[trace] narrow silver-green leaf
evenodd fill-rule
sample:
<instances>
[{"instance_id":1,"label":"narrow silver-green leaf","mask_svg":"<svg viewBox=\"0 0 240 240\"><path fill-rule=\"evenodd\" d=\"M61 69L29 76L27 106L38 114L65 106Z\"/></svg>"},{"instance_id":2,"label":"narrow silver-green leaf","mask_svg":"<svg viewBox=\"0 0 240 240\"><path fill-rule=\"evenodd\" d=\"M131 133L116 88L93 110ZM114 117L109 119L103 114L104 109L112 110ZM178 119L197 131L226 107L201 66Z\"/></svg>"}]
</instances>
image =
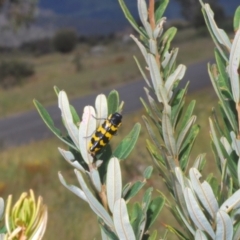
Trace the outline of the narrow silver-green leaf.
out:
<instances>
[{"instance_id":1,"label":"narrow silver-green leaf","mask_svg":"<svg viewBox=\"0 0 240 240\"><path fill-rule=\"evenodd\" d=\"M197 196L201 202L204 208L205 208L212 218L213 219L214 219L219 207L218 204L217 200L215 196L211 187L206 181L200 182L200 179L202 176L199 171L195 168L191 168L189 172L190 180L191 180L192 186Z\"/></svg>"},{"instance_id":2,"label":"narrow silver-green leaf","mask_svg":"<svg viewBox=\"0 0 240 240\"><path fill-rule=\"evenodd\" d=\"M83 172L85 172L84 168L81 165L75 158L73 154L72 153L72 152L64 150L65 149L61 149L60 146L58 149L61 154L67 162L73 166L75 168Z\"/></svg>"},{"instance_id":3,"label":"narrow silver-green leaf","mask_svg":"<svg viewBox=\"0 0 240 240\"><path fill-rule=\"evenodd\" d=\"M140 123L136 123L131 131L121 142L114 151L113 154L113 156L117 157L118 159L122 160L126 159L133 149L137 141L141 128L141 127Z\"/></svg>"},{"instance_id":4,"label":"narrow silver-green leaf","mask_svg":"<svg viewBox=\"0 0 240 240\"><path fill-rule=\"evenodd\" d=\"M203 231L202 231L198 229L197 230L195 233L194 240L207 240L208 239Z\"/></svg>"},{"instance_id":5,"label":"narrow silver-green leaf","mask_svg":"<svg viewBox=\"0 0 240 240\"><path fill-rule=\"evenodd\" d=\"M59 179L60 181L63 185L64 186L69 190L79 197L83 200L87 202L88 202L88 200L84 192L79 188L73 185L71 185L67 184L64 178L60 172L58 172Z\"/></svg>"},{"instance_id":6,"label":"narrow silver-green leaf","mask_svg":"<svg viewBox=\"0 0 240 240\"><path fill-rule=\"evenodd\" d=\"M154 130L153 129L149 122L149 120L144 116L142 116L142 118L144 122L147 129L149 135L151 139L157 148L158 147L160 150L161 148L161 146L159 141L156 135L155 134Z\"/></svg>"},{"instance_id":7,"label":"narrow silver-green leaf","mask_svg":"<svg viewBox=\"0 0 240 240\"><path fill-rule=\"evenodd\" d=\"M156 1L155 4L155 21L157 22L162 18L163 14L164 13L167 6L169 2L169 0L162 0L160 1Z\"/></svg>"},{"instance_id":8,"label":"narrow silver-green leaf","mask_svg":"<svg viewBox=\"0 0 240 240\"><path fill-rule=\"evenodd\" d=\"M122 182L121 171L119 161L118 159L114 157L115 158L111 158L108 164L107 173L106 187L107 191L107 197L109 209L113 212L114 205L117 200L121 198L122 190Z\"/></svg>"},{"instance_id":9,"label":"narrow silver-green leaf","mask_svg":"<svg viewBox=\"0 0 240 240\"><path fill-rule=\"evenodd\" d=\"M123 0L118 0L119 3L125 16L134 29L141 35L145 35L144 34L139 28L136 21L135 20L129 11L126 5Z\"/></svg>"},{"instance_id":10,"label":"narrow silver-green leaf","mask_svg":"<svg viewBox=\"0 0 240 240\"><path fill-rule=\"evenodd\" d=\"M220 103L227 117L227 118L231 125L234 130L234 131L238 131L238 128L236 120L234 115L229 108L229 107L226 103L225 99L223 97L219 88L217 84L217 80L215 78L213 72L216 70L211 68L210 64L208 64L208 71L210 79L212 83L214 89L220 101Z\"/></svg>"},{"instance_id":11,"label":"narrow silver-green leaf","mask_svg":"<svg viewBox=\"0 0 240 240\"><path fill-rule=\"evenodd\" d=\"M149 38L152 38L152 30L150 25L148 21L148 11L147 6L145 0L138 0L138 11L140 19L147 33Z\"/></svg>"},{"instance_id":12,"label":"narrow silver-green leaf","mask_svg":"<svg viewBox=\"0 0 240 240\"><path fill-rule=\"evenodd\" d=\"M184 75L186 70L186 66L181 64L175 69L175 70L167 79L165 83L165 87L168 95L169 101L172 95L172 90L176 81L182 79Z\"/></svg>"},{"instance_id":13,"label":"narrow silver-green leaf","mask_svg":"<svg viewBox=\"0 0 240 240\"><path fill-rule=\"evenodd\" d=\"M147 212L147 218L146 229L150 228L157 218L163 207L165 202L164 198L160 197L158 197L154 199L150 202Z\"/></svg>"},{"instance_id":14,"label":"narrow silver-green leaf","mask_svg":"<svg viewBox=\"0 0 240 240\"><path fill-rule=\"evenodd\" d=\"M148 64L148 54L146 49L142 43L133 35L130 35L131 39L132 38L139 48L147 64Z\"/></svg>"},{"instance_id":15,"label":"narrow silver-green leaf","mask_svg":"<svg viewBox=\"0 0 240 240\"><path fill-rule=\"evenodd\" d=\"M185 199L188 210L188 212L191 218L194 223L199 229L207 232L213 239L215 238L215 234L213 230L211 225L206 217L202 211L202 210L197 201L191 189L190 188L186 188L184 192Z\"/></svg>"},{"instance_id":16,"label":"narrow silver-green leaf","mask_svg":"<svg viewBox=\"0 0 240 240\"><path fill-rule=\"evenodd\" d=\"M221 205L220 210L222 210L228 213L229 212L234 209L238 208L240 205L240 189L238 190L231 196Z\"/></svg>"},{"instance_id":17,"label":"narrow silver-green leaf","mask_svg":"<svg viewBox=\"0 0 240 240\"><path fill-rule=\"evenodd\" d=\"M146 83L149 88L152 88L150 83L147 77L140 64L137 58L135 56L133 57L141 74Z\"/></svg>"},{"instance_id":18,"label":"narrow silver-green leaf","mask_svg":"<svg viewBox=\"0 0 240 240\"><path fill-rule=\"evenodd\" d=\"M182 144L184 141L187 135L187 134L190 130L192 126L196 120L196 116L192 116L186 124L186 125L182 130L181 128L180 133L177 139L177 151L180 152L182 145Z\"/></svg>"},{"instance_id":19,"label":"narrow silver-green leaf","mask_svg":"<svg viewBox=\"0 0 240 240\"><path fill-rule=\"evenodd\" d=\"M62 116L64 123L69 135L77 148L79 148L79 144L78 129L76 125L74 124L73 119L71 112L69 103L68 98L65 92L64 91L60 91L58 97L59 108L61 109Z\"/></svg>"},{"instance_id":20,"label":"narrow silver-green leaf","mask_svg":"<svg viewBox=\"0 0 240 240\"><path fill-rule=\"evenodd\" d=\"M228 70L231 83L232 91L233 96L235 103L239 103L240 99L239 79L239 75L238 70L240 62L240 28L236 33L233 41L230 53Z\"/></svg>"},{"instance_id":21,"label":"narrow silver-green leaf","mask_svg":"<svg viewBox=\"0 0 240 240\"><path fill-rule=\"evenodd\" d=\"M240 157L240 140L238 139L237 138L234 132L233 131L231 132L230 133L232 141L232 147L235 151L238 156Z\"/></svg>"},{"instance_id":22,"label":"narrow silver-green leaf","mask_svg":"<svg viewBox=\"0 0 240 240\"><path fill-rule=\"evenodd\" d=\"M145 182L138 181L134 183L126 193L124 197L124 198L127 202L129 200L137 194L142 188L146 183L147 182Z\"/></svg>"},{"instance_id":23,"label":"narrow silver-green leaf","mask_svg":"<svg viewBox=\"0 0 240 240\"><path fill-rule=\"evenodd\" d=\"M235 12L234 16L234 20L233 25L235 33L240 27L240 7L239 5Z\"/></svg>"},{"instance_id":24,"label":"narrow silver-green leaf","mask_svg":"<svg viewBox=\"0 0 240 240\"><path fill-rule=\"evenodd\" d=\"M91 171L90 172L89 174L92 182L97 191L100 193L102 189L102 186L99 173L97 169L93 168L89 170Z\"/></svg>"},{"instance_id":25,"label":"narrow silver-green leaf","mask_svg":"<svg viewBox=\"0 0 240 240\"><path fill-rule=\"evenodd\" d=\"M219 240L223 240L232 239L233 235L233 224L231 219L227 213L224 211L220 210L217 212L216 219L216 235L215 239Z\"/></svg>"},{"instance_id":26,"label":"narrow silver-green leaf","mask_svg":"<svg viewBox=\"0 0 240 240\"><path fill-rule=\"evenodd\" d=\"M75 169L74 171L80 184L83 191L84 192L90 207L99 217L103 219L106 224L111 228L113 228L113 222L109 214L105 209L94 196L91 191L90 191L83 178L81 173L77 170Z\"/></svg>"},{"instance_id":27,"label":"narrow silver-green leaf","mask_svg":"<svg viewBox=\"0 0 240 240\"><path fill-rule=\"evenodd\" d=\"M211 9L209 4L204 4L204 8L206 12L211 28L213 32L213 33L220 44L224 45L226 48L231 49L231 43L227 35L223 30L218 28L215 21L214 20L214 14L212 10Z\"/></svg>"},{"instance_id":28,"label":"narrow silver-green leaf","mask_svg":"<svg viewBox=\"0 0 240 240\"><path fill-rule=\"evenodd\" d=\"M95 104L96 114L97 122L97 126L101 125L105 120L108 116L108 110L107 99L105 95L104 94L100 94L96 97Z\"/></svg>"},{"instance_id":29,"label":"narrow silver-green leaf","mask_svg":"<svg viewBox=\"0 0 240 240\"><path fill-rule=\"evenodd\" d=\"M150 74L154 90L159 102L163 102L165 104L163 105L168 105L167 102L167 92L164 86L164 83L162 77L160 73L160 70L158 66L155 58L152 54L148 54L148 62Z\"/></svg>"},{"instance_id":30,"label":"narrow silver-green leaf","mask_svg":"<svg viewBox=\"0 0 240 240\"><path fill-rule=\"evenodd\" d=\"M240 238L240 224L238 224L237 228L235 230L234 235L232 240L239 240Z\"/></svg>"},{"instance_id":31,"label":"narrow silver-green leaf","mask_svg":"<svg viewBox=\"0 0 240 240\"><path fill-rule=\"evenodd\" d=\"M108 115L112 114L119 111L119 95L117 91L116 90L112 90L109 94L107 99L108 111Z\"/></svg>"},{"instance_id":32,"label":"narrow silver-green leaf","mask_svg":"<svg viewBox=\"0 0 240 240\"><path fill-rule=\"evenodd\" d=\"M4 202L3 198L0 198L0 220L2 220L2 218L4 211Z\"/></svg>"},{"instance_id":33,"label":"narrow silver-green leaf","mask_svg":"<svg viewBox=\"0 0 240 240\"><path fill-rule=\"evenodd\" d=\"M101 229L101 234L102 240L111 240L106 234L102 228Z\"/></svg>"},{"instance_id":34,"label":"narrow silver-green leaf","mask_svg":"<svg viewBox=\"0 0 240 240\"><path fill-rule=\"evenodd\" d=\"M95 111L93 107L91 106L86 106L83 111L82 120L79 127L79 135L80 151L83 158L86 163L88 164L92 162L93 162L93 158L89 152L88 149L92 134L94 134L96 130L96 127L97 121L95 118Z\"/></svg>"},{"instance_id":35,"label":"narrow silver-green leaf","mask_svg":"<svg viewBox=\"0 0 240 240\"><path fill-rule=\"evenodd\" d=\"M126 205L124 199L118 199L115 203L114 207L113 216L114 223L115 229L120 240L135 240L136 238L132 227L130 223Z\"/></svg>"},{"instance_id":36,"label":"narrow silver-green leaf","mask_svg":"<svg viewBox=\"0 0 240 240\"><path fill-rule=\"evenodd\" d=\"M172 156L176 156L177 154L177 149L175 140L174 135L174 133L170 119L167 113L164 110L162 120L162 126L164 142L169 152Z\"/></svg>"},{"instance_id":37,"label":"narrow silver-green leaf","mask_svg":"<svg viewBox=\"0 0 240 240\"><path fill-rule=\"evenodd\" d=\"M153 171L153 167L152 166L148 166L144 171L144 173L143 174L145 179L149 179L151 176Z\"/></svg>"},{"instance_id":38,"label":"narrow silver-green leaf","mask_svg":"<svg viewBox=\"0 0 240 240\"><path fill-rule=\"evenodd\" d=\"M46 109L42 106L40 102L38 102L35 98L34 101L33 100L35 107L36 107L39 114L48 128L62 141L71 147L76 150L78 150L76 146L65 140L62 135L60 130L54 126L54 123L52 119Z\"/></svg>"}]
</instances>

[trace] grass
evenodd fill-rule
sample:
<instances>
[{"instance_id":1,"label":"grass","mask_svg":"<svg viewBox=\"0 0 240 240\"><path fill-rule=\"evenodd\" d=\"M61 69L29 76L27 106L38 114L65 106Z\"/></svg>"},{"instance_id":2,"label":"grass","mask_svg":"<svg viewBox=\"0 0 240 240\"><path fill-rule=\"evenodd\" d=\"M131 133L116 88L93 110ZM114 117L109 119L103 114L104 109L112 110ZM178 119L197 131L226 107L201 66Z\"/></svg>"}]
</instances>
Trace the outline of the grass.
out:
<instances>
[{"instance_id":1,"label":"grass","mask_svg":"<svg viewBox=\"0 0 240 240\"><path fill-rule=\"evenodd\" d=\"M24 111L29 110L34 108L32 101L35 98L41 102L45 106L55 103L56 97L52 87L55 85L67 92L70 98L83 96L94 92L98 93L103 89L107 87L113 88L120 84L142 78L133 59L135 54L144 67L143 59L140 55L138 49L133 42L124 44L119 41L107 45L105 51L100 54L92 54L90 48L84 45L79 45L77 49L71 54L61 54L55 53L38 57L29 55L15 54L2 54L1 59L22 59L34 63L36 74L28 79L25 83L20 86L7 90L0 89L0 116L2 117ZM196 37L196 30L188 29L179 32L172 46L181 48L179 55L179 62L186 64L192 63L212 57L213 44L209 37ZM78 53L81 57L82 70L78 72L75 68L74 59ZM186 35L190 41L185 42L182 38L186 39Z\"/></svg>"},{"instance_id":2,"label":"grass","mask_svg":"<svg viewBox=\"0 0 240 240\"><path fill-rule=\"evenodd\" d=\"M57 151L58 146L66 149L65 145L54 138L38 142L34 142L28 145L10 149L4 149L0 152L1 166L0 196L6 199L9 194L13 194L15 200L19 197L21 192L29 189L33 189L37 195L41 195L48 207L49 213L49 219L46 234L44 239L56 239L57 235L59 240L68 239L99 239L99 231L96 218L86 203L74 195L62 186L59 181L56 173L60 170L68 182L77 186L78 184L72 168L66 163ZM211 89L205 89L187 97L187 102L193 99L197 100L195 113L198 117L198 122L201 126L201 131L198 139L195 145L191 161L200 153L206 152L208 161L206 168L208 173L212 171L216 173L215 165L209 146L210 139L209 135L208 116L210 115L212 106L216 105L216 97ZM143 126L139 140L133 152L127 160L121 164L124 177L124 183L141 179L143 171L145 167L152 164L150 157L144 146L148 135ZM123 123L118 135L111 142L113 146L119 143L120 139L126 135L137 121L141 122L141 117L144 113L144 110L140 110L128 115L124 115ZM168 210L164 209L159 218L155 226L162 235L164 230L162 222L172 224L174 220ZM149 180L148 185L167 193L161 178L160 178L155 171L153 177ZM154 195L158 194L155 190Z\"/></svg>"}]
</instances>

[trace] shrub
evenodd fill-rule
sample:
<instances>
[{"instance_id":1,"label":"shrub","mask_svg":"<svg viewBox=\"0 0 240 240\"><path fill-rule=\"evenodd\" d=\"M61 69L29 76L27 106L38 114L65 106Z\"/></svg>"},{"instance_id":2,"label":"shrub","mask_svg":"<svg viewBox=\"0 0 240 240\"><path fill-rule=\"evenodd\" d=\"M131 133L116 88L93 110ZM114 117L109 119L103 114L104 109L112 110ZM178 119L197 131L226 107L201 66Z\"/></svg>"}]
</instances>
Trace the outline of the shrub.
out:
<instances>
[{"instance_id":1,"label":"shrub","mask_svg":"<svg viewBox=\"0 0 240 240\"><path fill-rule=\"evenodd\" d=\"M75 31L70 29L62 29L64 30L59 30L55 35L53 39L53 45L56 50L62 53L67 53L72 51L75 47L77 43L77 35Z\"/></svg>"},{"instance_id":2,"label":"shrub","mask_svg":"<svg viewBox=\"0 0 240 240\"><path fill-rule=\"evenodd\" d=\"M22 83L23 79L30 76L34 74L34 66L31 64L27 62L24 62L16 60L12 60L8 61L2 61L0 64L0 85L4 88L6 89L19 84Z\"/></svg>"},{"instance_id":3,"label":"shrub","mask_svg":"<svg viewBox=\"0 0 240 240\"><path fill-rule=\"evenodd\" d=\"M22 44L20 48L22 51L34 54L36 56L52 53L54 51L52 43L52 40L49 38L45 38L43 39L35 40L30 42L26 42Z\"/></svg>"},{"instance_id":4,"label":"shrub","mask_svg":"<svg viewBox=\"0 0 240 240\"><path fill-rule=\"evenodd\" d=\"M134 58L146 83L145 91L147 96L147 100L141 99L146 112L143 119L149 134L146 145L156 170L166 186L168 194L157 190L158 197L152 198L153 188L145 189L141 202L136 202L129 204L151 176L154 167L148 166L143 173L142 180L123 185L121 170L121 166L128 157L135 145L140 132L140 124L136 123L130 132L114 150L107 144L122 122L113 117L116 112L121 113L123 106L116 91L112 91L108 96L101 94L96 97L95 108L89 105L84 108L81 118L76 110L69 102L67 94L55 87L62 119L67 133L66 137L56 127L46 109L36 100L34 102L39 114L52 132L67 145L66 149L58 148L59 152L68 163L72 165L78 182L77 186L67 183L63 174L59 172L59 180L68 189L89 205L98 218L102 239L141 240L145 239L152 240L160 239L157 235L157 231L149 231L165 203L165 207L169 209L179 224L178 227L170 225L162 217L162 226L166 227L166 232L161 239L167 239L168 232L183 240L194 239L235 240L240 239L240 224L239 220L240 200L240 87L239 79L240 49L240 6L236 11L233 24L235 33L234 39L230 39L224 31L218 28L209 5L201 3L203 15L216 47L214 51L216 64L208 64L208 72L215 91L219 99L220 112L214 110L209 122L210 132L209 143L212 147L216 162L216 167L222 177L218 178L210 172L206 178L201 176L206 163L206 155L202 152L192 162L192 148L200 130L200 126L195 123L197 117L193 115L195 104L194 99L189 103L185 102L188 87L188 83L182 87L178 86L186 71L186 66L182 64L177 64L178 49L170 47L177 29L173 27L164 32L164 24L166 19L161 16L169 1L163 0L155 10L154 0L149 0L149 8L144 0L138 0L138 9L142 25L139 27L127 8L123 0L119 0L124 13L130 23L138 33L139 37L131 36L141 52L145 60L145 66L141 66L137 58ZM93 137L89 138L93 132Z\"/></svg>"}]
</instances>

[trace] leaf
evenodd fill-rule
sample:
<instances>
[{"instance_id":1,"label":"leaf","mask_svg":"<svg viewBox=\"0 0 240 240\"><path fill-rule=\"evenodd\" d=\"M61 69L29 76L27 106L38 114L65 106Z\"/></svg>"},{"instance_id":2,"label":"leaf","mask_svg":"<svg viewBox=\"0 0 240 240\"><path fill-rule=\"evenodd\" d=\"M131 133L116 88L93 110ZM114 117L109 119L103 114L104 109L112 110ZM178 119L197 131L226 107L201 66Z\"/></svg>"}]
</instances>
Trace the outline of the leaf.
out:
<instances>
[{"instance_id":1,"label":"leaf","mask_svg":"<svg viewBox=\"0 0 240 240\"><path fill-rule=\"evenodd\" d=\"M239 103L240 99L239 80L239 72L238 72L240 61L240 28L236 33L233 41L230 53L228 70L231 83L232 91L233 96L235 103Z\"/></svg>"},{"instance_id":2,"label":"leaf","mask_svg":"<svg viewBox=\"0 0 240 240\"><path fill-rule=\"evenodd\" d=\"M140 123L136 123L131 131L121 142L114 151L113 154L113 156L117 157L118 159L123 160L127 158L133 149L137 141L141 128L141 127Z\"/></svg>"},{"instance_id":3,"label":"leaf","mask_svg":"<svg viewBox=\"0 0 240 240\"><path fill-rule=\"evenodd\" d=\"M193 145L198 134L200 129L200 127L196 125L193 125L190 131L190 132L185 140L185 142L183 143L181 151L179 156L180 164L182 170L185 171L186 167L187 167L189 158Z\"/></svg>"},{"instance_id":4,"label":"leaf","mask_svg":"<svg viewBox=\"0 0 240 240\"><path fill-rule=\"evenodd\" d=\"M143 174L145 179L150 179L151 176L153 171L153 167L152 166L148 166L144 171L144 173Z\"/></svg>"},{"instance_id":5,"label":"leaf","mask_svg":"<svg viewBox=\"0 0 240 240\"><path fill-rule=\"evenodd\" d=\"M88 200L84 192L79 188L73 185L71 185L67 184L61 173L62 172L58 172L58 176L60 181L63 185L64 186L69 190L79 197L83 200L87 202L88 202Z\"/></svg>"},{"instance_id":6,"label":"leaf","mask_svg":"<svg viewBox=\"0 0 240 240\"><path fill-rule=\"evenodd\" d=\"M43 120L44 122L51 131L62 141L71 147L76 150L78 150L75 145L72 144L64 138L63 137L60 130L54 126L54 123L48 112L46 110L36 99L33 100L35 107L36 107L39 114Z\"/></svg>"},{"instance_id":7,"label":"leaf","mask_svg":"<svg viewBox=\"0 0 240 240\"><path fill-rule=\"evenodd\" d=\"M171 41L172 41L177 32L177 28L175 27L170 27L164 34L161 39L162 49L160 55L165 55L166 52L168 52L171 45ZM171 63L170 65L167 69L167 74L164 76L168 76L169 75L171 71L169 71L171 68Z\"/></svg>"},{"instance_id":8,"label":"leaf","mask_svg":"<svg viewBox=\"0 0 240 240\"><path fill-rule=\"evenodd\" d=\"M210 215L212 219L214 219L219 207L218 204L217 200L215 196L211 187L206 181L200 182L200 179L202 176L196 168L191 168L189 172L190 179L192 184L192 188L193 188L198 198L201 202L203 206L207 211Z\"/></svg>"},{"instance_id":9,"label":"leaf","mask_svg":"<svg viewBox=\"0 0 240 240\"><path fill-rule=\"evenodd\" d=\"M177 156L177 151L176 144L174 136L174 131L169 117L167 113L164 110L163 114L162 123L163 136L164 142L168 151L171 156Z\"/></svg>"},{"instance_id":10,"label":"leaf","mask_svg":"<svg viewBox=\"0 0 240 240\"><path fill-rule=\"evenodd\" d=\"M93 107L91 106L85 106L83 112L82 120L79 127L79 137L80 151L83 158L87 165L88 164L93 162L93 158L91 155L88 150L89 147L89 143L91 139L92 134L95 133L96 129L96 125L97 121L95 117L95 111Z\"/></svg>"},{"instance_id":11,"label":"leaf","mask_svg":"<svg viewBox=\"0 0 240 240\"><path fill-rule=\"evenodd\" d=\"M114 225L119 239L124 240L135 240L136 238L134 234L133 229L130 223L128 214L125 201L123 200L125 199L120 199L115 202L113 214Z\"/></svg>"},{"instance_id":12,"label":"leaf","mask_svg":"<svg viewBox=\"0 0 240 240\"><path fill-rule=\"evenodd\" d=\"M152 54L148 53L148 61L147 61L148 63L150 74L153 86L155 93L159 102L163 102L164 103L164 107L168 105L167 100L167 92L164 86L164 83L161 75L155 58Z\"/></svg>"},{"instance_id":13,"label":"leaf","mask_svg":"<svg viewBox=\"0 0 240 240\"><path fill-rule=\"evenodd\" d=\"M194 237L195 237L194 240L207 240L207 238L203 231L202 231L198 229L197 230Z\"/></svg>"},{"instance_id":14,"label":"leaf","mask_svg":"<svg viewBox=\"0 0 240 240\"><path fill-rule=\"evenodd\" d=\"M148 208L147 213L147 221L145 229L146 229L146 230L150 228L157 218L162 209L164 205L165 201L162 197L156 197L156 198L152 200Z\"/></svg>"},{"instance_id":15,"label":"leaf","mask_svg":"<svg viewBox=\"0 0 240 240\"><path fill-rule=\"evenodd\" d=\"M106 96L103 94L99 94L96 98L95 102L96 116L97 122L97 126L101 125L106 119L108 116L108 108Z\"/></svg>"},{"instance_id":16,"label":"leaf","mask_svg":"<svg viewBox=\"0 0 240 240\"><path fill-rule=\"evenodd\" d=\"M72 152L64 150L65 149L58 148L59 151L66 161L70 164L75 168L83 172L85 172L84 168L83 167L82 165L81 167L81 163L80 165L78 161L77 161L72 153Z\"/></svg>"},{"instance_id":17,"label":"leaf","mask_svg":"<svg viewBox=\"0 0 240 240\"><path fill-rule=\"evenodd\" d=\"M223 45L227 48L230 49L231 47L231 43L227 35L223 30L218 28L214 20L214 14L212 10L211 9L209 4L204 4L203 8L204 8L205 11L208 18L209 23L212 31L218 42Z\"/></svg>"},{"instance_id":18,"label":"leaf","mask_svg":"<svg viewBox=\"0 0 240 240\"><path fill-rule=\"evenodd\" d=\"M140 30L137 24L137 23L129 11L123 0L118 0L118 1L123 12L125 16L134 29L141 35L143 36L147 35L142 31Z\"/></svg>"},{"instance_id":19,"label":"leaf","mask_svg":"<svg viewBox=\"0 0 240 240\"><path fill-rule=\"evenodd\" d=\"M60 91L58 96L58 100L59 108L61 109L62 117L65 126L67 130L70 137L74 143L78 150L79 148L79 144L78 129L76 125L74 124L72 115L67 95L64 91Z\"/></svg>"},{"instance_id":20,"label":"leaf","mask_svg":"<svg viewBox=\"0 0 240 240\"><path fill-rule=\"evenodd\" d=\"M90 173L89 173L91 180L93 184L93 185L98 192L99 193L101 192L102 188L102 186L99 173L97 169L93 168L91 170L90 168Z\"/></svg>"},{"instance_id":21,"label":"leaf","mask_svg":"<svg viewBox=\"0 0 240 240\"><path fill-rule=\"evenodd\" d=\"M138 181L134 183L129 190L125 195L124 199L127 201L131 199L133 197L139 192L146 183L144 182Z\"/></svg>"},{"instance_id":22,"label":"leaf","mask_svg":"<svg viewBox=\"0 0 240 240\"><path fill-rule=\"evenodd\" d=\"M147 64L148 64L148 55L147 51L145 47L135 36L131 34L130 37L132 38L139 48Z\"/></svg>"},{"instance_id":23,"label":"leaf","mask_svg":"<svg viewBox=\"0 0 240 240\"><path fill-rule=\"evenodd\" d=\"M186 88L178 90L173 99L171 105L172 106L171 113L171 121L173 125L173 127L176 127L177 124L179 119L179 116L182 110L185 100L185 96L188 88L189 82L188 82L185 87Z\"/></svg>"},{"instance_id":24,"label":"leaf","mask_svg":"<svg viewBox=\"0 0 240 240\"><path fill-rule=\"evenodd\" d=\"M111 158L108 164L107 175L106 187L107 193L107 197L109 209L113 212L114 205L117 200L121 198L122 190L122 182L121 171L119 161L117 158Z\"/></svg>"},{"instance_id":25,"label":"leaf","mask_svg":"<svg viewBox=\"0 0 240 240\"><path fill-rule=\"evenodd\" d=\"M154 230L150 235L148 239L149 240L156 240L157 238L157 230Z\"/></svg>"},{"instance_id":26,"label":"leaf","mask_svg":"<svg viewBox=\"0 0 240 240\"><path fill-rule=\"evenodd\" d=\"M144 122L147 129L149 135L151 139L155 145L157 147L159 148L157 149L161 149L161 146L159 141L156 135L155 136L155 132L150 124L148 119L144 116L142 116L142 118Z\"/></svg>"},{"instance_id":27,"label":"leaf","mask_svg":"<svg viewBox=\"0 0 240 240\"><path fill-rule=\"evenodd\" d=\"M211 238L215 239L215 234L212 228L212 227L208 221L208 220L202 211L192 192L190 188L185 188L184 194L186 203L188 210L188 212L192 220L197 227L198 228L201 230L206 231L211 237Z\"/></svg>"},{"instance_id":28,"label":"leaf","mask_svg":"<svg viewBox=\"0 0 240 240\"><path fill-rule=\"evenodd\" d=\"M222 210L228 213L229 212L234 209L238 208L240 205L240 189L238 190L231 196L221 205L220 210Z\"/></svg>"},{"instance_id":29,"label":"leaf","mask_svg":"<svg viewBox=\"0 0 240 240\"><path fill-rule=\"evenodd\" d=\"M240 7L239 5L235 12L233 22L233 26L235 33L240 27Z\"/></svg>"},{"instance_id":30,"label":"leaf","mask_svg":"<svg viewBox=\"0 0 240 240\"><path fill-rule=\"evenodd\" d=\"M233 129L233 130L237 132L238 130L237 122L236 121L235 116L229 107L229 106L223 97L219 88L214 77L214 73L213 75L214 70L208 63L208 70L209 76L216 94L217 94L218 98L219 98L221 107L222 107L227 118Z\"/></svg>"},{"instance_id":31,"label":"leaf","mask_svg":"<svg viewBox=\"0 0 240 240\"><path fill-rule=\"evenodd\" d=\"M101 232L102 240L119 240L119 239L113 231L114 229L109 228L101 218L98 218L98 221L101 228Z\"/></svg>"},{"instance_id":32,"label":"leaf","mask_svg":"<svg viewBox=\"0 0 240 240\"><path fill-rule=\"evenodd\" d=\"M83 178L81 173L77 170L75 169L74 171L80 184L83 191L84 192L90 207L96 214L97 215L104 220L105 223L111 228L113 228L113 222L109 214L99 202L93 195L92 193L87 186Z\"/></svg>"},{"instance_id":33,"label":"leaf","mask_svg":"<svg viewBox=\"0 0 240 240\"><path fill-rule=\"evenodd\" d=\"M180 64L170 76L169 75L165 82L165 87L168 95L169 101L172 95L172 91L174 87L175 82L182 79L184 75L186 70L186 66L185 66L181 64Z\"/></svg>"},{"instance_id":34,"label":"leaf","mask_svg":"<svg viewBox=\"0 0 240 240\"><path fill-rule=\"evenodd\" d=\"M119 111L118 106L119 108L119 95L117 91L116 90L112 90L109 94L107 99L108 111L108 115L112 114Z\"/></svg>"},{"instance_id":35,"label":"leaf","mask_svg":"<svg viewBox=\"0 0 240 240\"><path fill-rule=\"evenodd\" d=\"M232 239L233 235L233 224L231 219L227 213L224 211L220 210L217 212L216 219L216 235L215 239L219 240Z\"/></svg>"},{"instance_id":36,"label":"leaf","mask_svg":"<svg viewBox=\"0 0 240 240\"><path fill-rule=\"evenodd\" d=\"M191 117L193 113L195 107L196 101L194 100L192 100L189 104L185 112L184 113L183 117L181 121L181 124L179 128L180 129L186 128L184 127L188 124L187 123Z\"/></svg>"},{"instance_id":37,"label":"leaf","mask_svg":"<svg viewBox=\"0 0 240 240\"><path fill-rule=\"evenodd\" d=\"M4 211L4 202L3 198L0 198L0 220L2 220L2 218Z\"/></svg>"},{"instance_id":38,"label":"leaf","mask_svg":"<svg viewBox=\"0 0 240 240\"><path fill-rule=\"evenodd\" d=\"M146 2L145 0L139 0L137 1L138 5L138 11L140 19L147 33L149 38L151 39L152 37L152 30L150 25L148 21L148 11L147 7Z\"/></svg>"},{"instance_id":39,"label":"leaf","mask_svg":"<svg viewBox=\"0 0 240 240\"><path fill-rule=\"evenodd\" d=\"M180 153L181 148L184 141L186 140L188 133L191 129L191 128L196 120L196 116L192 116L189 120L184 127L185 128L181 128L180 131L179 135L177 139L177 151Z\"/></svg>"},{"instance_id":40,"label":"leaf","mask_svg":"<svg viewBox=\"0 0 240 240\"><path fill-rule=\"evenodd\" d=\"M139 235L141 235L140 230L140 228L143 217L145 217L142 209L139 203L137 202L135 202L132 208L131 215L131 224L136 237L138 238L136 239L139 239Z\"/></svg>"},{"instance_id":41,"label":"leaf","mask_svg":"<svg viewBox=\"0 0 240 240\"><path fill-rule=\"evenodd\" d=\"M155 21L157 22L162 18L163 14L164 13L169 2L169 0L158 0L160 1L155 1Z\"/></svg>"}]
</instances>

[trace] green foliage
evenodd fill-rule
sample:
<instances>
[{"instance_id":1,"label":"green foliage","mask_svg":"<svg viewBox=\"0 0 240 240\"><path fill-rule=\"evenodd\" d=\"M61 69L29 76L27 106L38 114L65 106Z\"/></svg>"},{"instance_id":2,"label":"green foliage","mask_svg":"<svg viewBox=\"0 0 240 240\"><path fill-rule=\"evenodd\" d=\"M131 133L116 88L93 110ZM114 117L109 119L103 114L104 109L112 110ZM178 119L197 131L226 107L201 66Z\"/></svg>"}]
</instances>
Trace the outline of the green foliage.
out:
<instances>
[{"instance_id":1,"label":"green foliage","mask_svg":"<svg viewBox=\"0 0 240 240\"><path fill-rule=\"evenodd\" d=\"M0 62L0 83L1 87L6 88L4 89L10 88L14 86L19 85L28 77L33 75L34 73L34 66L31 64L27 62L20 61L14 60L10 60L12 61L4 61Z\"/></svg>"},{"instance_id":2,"label":"green foliage","mask_svg":"<svg viewBox=\"0 0 240 240\"><path fill-rule=\"evenodd\" d=\"M68 53L70 52L76 47L78 38L77 39L77 34L74 30L68 29L62 29L57 32L53 38L53 45L55 49L61 53Z\"/></svg>"}]
</instances>

